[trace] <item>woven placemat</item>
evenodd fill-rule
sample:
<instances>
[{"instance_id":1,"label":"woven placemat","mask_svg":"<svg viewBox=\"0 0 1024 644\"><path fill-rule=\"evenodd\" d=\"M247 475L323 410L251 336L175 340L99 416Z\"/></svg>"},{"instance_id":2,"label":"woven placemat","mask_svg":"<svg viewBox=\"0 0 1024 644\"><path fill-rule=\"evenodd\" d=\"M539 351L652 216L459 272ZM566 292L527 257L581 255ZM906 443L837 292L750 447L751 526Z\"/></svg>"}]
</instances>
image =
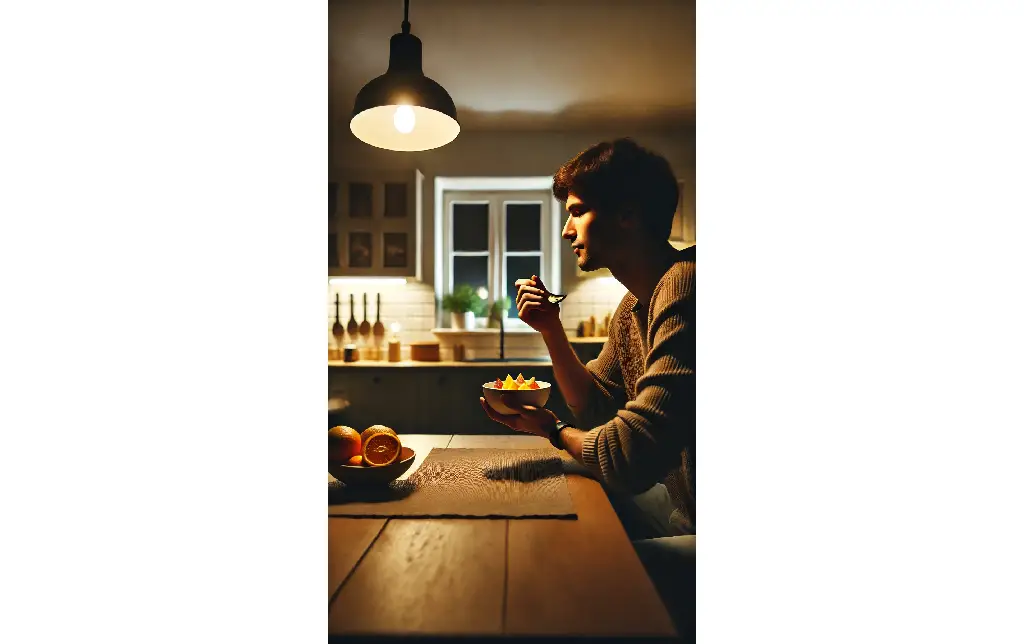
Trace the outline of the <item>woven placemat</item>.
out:
<instances>
[{"instance_id":1,"label":"woven placemat","mask_svg":"<svg viewBox=\"0 0 1024 644\"><path fill-rule=\"evenodd\" d=\"M329 515L361 517L454 517L511 518L534 517L577 518L563 470L563 460L555 449L446 449L434 448L416 471L406 481L394 481L387 487L361 488L336 484L329 488Z\"/></svg>"}]
</instances>

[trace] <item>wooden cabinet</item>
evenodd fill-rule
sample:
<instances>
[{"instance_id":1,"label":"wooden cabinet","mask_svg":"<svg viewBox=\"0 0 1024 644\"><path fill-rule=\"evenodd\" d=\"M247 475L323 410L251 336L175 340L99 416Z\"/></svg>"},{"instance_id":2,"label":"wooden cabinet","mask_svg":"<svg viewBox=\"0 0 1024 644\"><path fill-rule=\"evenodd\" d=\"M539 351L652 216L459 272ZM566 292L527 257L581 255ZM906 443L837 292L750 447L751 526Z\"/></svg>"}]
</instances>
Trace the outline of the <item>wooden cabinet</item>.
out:
<instances>
[{"instance_id":1,"label":"wooden cabinet","mask_svg":"<svg viewBox=\"0 0 1024 644\"><path fill-rule=\"evenodd\" d=\"M329 239L329 276L358 276L423 278L421 245L423 220L423 173L415 171L344 171L336 182L330 183Z\"/></svg>"},{"instance_id":2,"label":"wooden cabinet","mask_svg":"<svg viewBox=\"0 0 1024 644\"><path fill-rule=\"evenodd\" d=\"M470 366L461 367L405 366L332 366L328 368L329 396L343 405L344 409L329 415L329 426L342 423L361 431L374 424L386 424L401 433L422 434L508 434L514 431L488 418L478 401L483 382L507 373L514 375L522 371L541 380L554 382L552 366L527 367ZM571 422L573 418L556 386L546 406L561 419Z\"/></svg>"}]
</instances>

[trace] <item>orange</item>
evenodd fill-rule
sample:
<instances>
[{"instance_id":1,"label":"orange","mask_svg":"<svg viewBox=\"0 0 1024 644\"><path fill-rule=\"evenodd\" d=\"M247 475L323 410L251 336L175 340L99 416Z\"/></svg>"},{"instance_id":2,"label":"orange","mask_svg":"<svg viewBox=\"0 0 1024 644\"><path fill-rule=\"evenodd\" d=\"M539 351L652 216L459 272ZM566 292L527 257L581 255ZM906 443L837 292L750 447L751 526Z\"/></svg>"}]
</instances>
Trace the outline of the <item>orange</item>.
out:
<instances>
[{"instance_id":1,"label":"orange","mask_svg":"<svg viewBox=\"0 0 1024 644\"><path fill-rule=\"evenodd\" d=\"M337 426L329 429L329 460L334 461L347 462L354 456L359 455L362 450L362 442L360 434L353 428L345 426Z\"/></svg>"},{"instance_id":2,"label":"orange","mask_svg":"<svg viewBox=\"0 0 1024 644\"><path fill-rule=\"evenodd\" d=\"M348 465L358 466L363 465L362 455L357 454L351 457L348 461Z\"/></svg>"},{"instance_id":3,"label":"orange","mask_svg":"<svg viewBox=\"0 0 1024 644\"><path fill-rule=\"evenodd\" d=\"M378 424L369 427L361 433L361 438L364 442L371 435L381 432L387 433L397 437L397 433L391 428L387 426Z\"/></svg>"},{"instance_id":4,"label":"orange","mask_svg":"<svg viewBox=\"0 0 1024 644\"><path fill-rule=\"evenodd\" d=\"M399 458L401 450L401 443L393 429L382 425L373 425L361 434L362 444L362 457L365 465L376 466L389 465Z\"/></svg>"}]
</instances>

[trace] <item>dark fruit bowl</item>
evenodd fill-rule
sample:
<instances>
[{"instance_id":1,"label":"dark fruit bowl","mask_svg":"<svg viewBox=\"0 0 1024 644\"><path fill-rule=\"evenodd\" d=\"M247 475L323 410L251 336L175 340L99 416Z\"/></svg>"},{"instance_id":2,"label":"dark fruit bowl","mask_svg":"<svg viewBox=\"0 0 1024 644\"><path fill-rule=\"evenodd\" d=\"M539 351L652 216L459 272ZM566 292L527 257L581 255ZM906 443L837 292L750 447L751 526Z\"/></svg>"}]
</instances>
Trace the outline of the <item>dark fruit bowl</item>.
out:
<instances>
[{"instance_id":1,"label":"dark fruit bowl","mask_svg":"<svg viewBox=\"0 0 1024 644\"><path fill-rule=\"evenodd\" d=\"M335 461L329 461L329 473L337 480L347 485L357 486L372 485L386 485L401 476L409 470L415 460L415 453L411 448L403 446L398 459L389 465L381 466L374 466L352 465Z\"/></svg>"}]
</instances>

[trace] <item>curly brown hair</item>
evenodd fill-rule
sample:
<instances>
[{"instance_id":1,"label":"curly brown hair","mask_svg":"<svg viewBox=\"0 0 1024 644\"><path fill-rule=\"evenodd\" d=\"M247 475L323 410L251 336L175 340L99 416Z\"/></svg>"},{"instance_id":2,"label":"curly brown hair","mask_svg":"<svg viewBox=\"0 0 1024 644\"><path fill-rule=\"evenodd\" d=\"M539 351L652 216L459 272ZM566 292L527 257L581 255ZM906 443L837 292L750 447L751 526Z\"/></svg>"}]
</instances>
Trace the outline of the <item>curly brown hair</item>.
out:
<instances>
[{"instance_id":1,"label":"curly brown hair","mask_svg":"<svg viewBox=\"0 0 1024 644\"><path fill-rule=\"evenodd\" d=\"M559 168L554 178L553 195L564 203L571 191L597 212L610 214L633 211L646 226L647 230L658 239L668 240L679 197L678 183L670 165L664 157L644 148L628 137L597 143L578 154Z\"/></svg>"}]
</instances>

